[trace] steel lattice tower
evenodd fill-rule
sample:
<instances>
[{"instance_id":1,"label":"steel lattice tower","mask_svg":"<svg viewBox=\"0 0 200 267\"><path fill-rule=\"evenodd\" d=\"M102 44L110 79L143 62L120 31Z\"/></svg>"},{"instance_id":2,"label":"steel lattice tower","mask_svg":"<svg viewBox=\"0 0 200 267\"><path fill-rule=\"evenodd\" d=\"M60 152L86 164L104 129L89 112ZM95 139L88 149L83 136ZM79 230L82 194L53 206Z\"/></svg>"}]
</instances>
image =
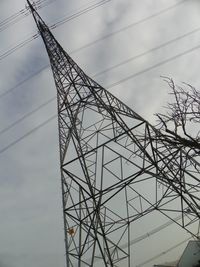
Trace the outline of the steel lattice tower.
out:
<instances>
[{"instance_id":1,"label":"steel lattice tower","mask_svg":"<svg viewBox=\"0 0 200 267\"><path fill-rule=\"evenodd\" d=\"M88 76L82 70L63 49L54 37L47 26L28 0L29 6L47 50L57 90L60 160L62 191L67 267L84 266L131 266L130 244L131 240L131 233L130 228L136 220L152 212L160 213L173 220L192 235L198 237L199 217L200 163L195 159L191 158L187 152L171 142L163 135L140 116ZM174 219L178 212L181 220L175 221Z\"/></svg>"}]
</instances>

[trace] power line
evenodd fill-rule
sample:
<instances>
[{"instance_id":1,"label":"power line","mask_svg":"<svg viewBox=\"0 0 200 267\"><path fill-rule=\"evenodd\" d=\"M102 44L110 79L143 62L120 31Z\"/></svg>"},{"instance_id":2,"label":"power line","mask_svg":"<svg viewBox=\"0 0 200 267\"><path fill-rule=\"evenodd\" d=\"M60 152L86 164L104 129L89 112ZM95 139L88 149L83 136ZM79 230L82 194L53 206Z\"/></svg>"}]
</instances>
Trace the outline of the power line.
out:
<instances>
[{"instance_id":1,"label":"power line","mask_svg":"<svg viewBox=\"0 0 200 267\"><path fill-rule=\"evenodd\" d=\"M0 94L0 98L1 98L12 92L14 90L29 80L36 76L44 70L48 68L50 66L49 64L44 66L43 67L34 73L23 80L13 87L12 87L4 92Z\"/></svg>"},{"instance_id":2,"label":"power line","mask_svg":"<svg viewBox=\"0 0 200 267\"><path fill-rule=\"evenodd\" d=\"M155 51L168 45L172 43L188 36L200 30L200 28L197 28L197 29L182 35L164 43L158 46L144 52L119 63L104 70L99 72L92 76L93 78L111 70L118 67L123 65L150 53ZM146 72L159 66L171 61L175 59L191 52L197 49L199 49L199 46L197 46L192 48L174 56L170 58L156 64L150 67L136 73L132 74L132 75L114 83L110 85L109 86L109 87L113 87L119 84ZM11 88L1 94L0 93L0 98L4 97L6 95L30 79L37 75L42 71L48 67L49 67L49 64L44 66L34 74L22 81L14 87ZM73 51L69 54L73 54L77 51Z\"/></svg>"},{"instance_id":3,"label":"power line","mask_svg":"<svg viewBox=\"0 0 200 267\"><path fill-rule=\"evenodd\" d=\"M121 62L106 69L95 74L94 77L101 75L111 70L121 66L137 59L146 55L169 45L191 35L200 31L200 27L197 28L189 32L179 36L166 42L159 45L142 53L132 57L130 57L127 59Z\"/></svg>"},{"instance_id":4,"label":"power line","mask_svg":"<svg viewBox=\"0 0 200 267\"><path fill-rule=\"evenodd\" d=\"M81 47L81 49L86 48L95 44L110 37L123 32L130 29L131 28L143 23L169 11L177 7L187 1L189 0L183 0L173 5L158 12L144 18L132 23L125 26L104 36L91 42L90 43L85 45L86 46ZM78 52L79 50L80 49L75 50Z\"/></svg>"},{"instance_id":5,"label":"power line","mask_svg":"<svg viewBox=\"0 0 200 267\"><path fill-rule=\"evenodd\" d=\"M120 246L121 249L128 248L126 247L131 246L142 241L143 240L150 237L151 236L157 233L174 223L182 218L182 215L180 215L178 216L172 220L170 220L164 224L159 226L160 227L155 228L149 232L146 233L130 241L130 245L129 243L126 243ZM96 260L97 262L99 258L100 259L100 255ZM87 260L87 262L90 262L90 260ZM141 265L137 266L139 267Z\"/></svg>"},{"instance_id":6,"label":"power line","mask_svg":"<svg viewBox=\"0 0 200 267\"><path fill-rule=\"evenodd\" d=\"M46 106L55 100L56 97L54 97L50 99L36 108L31 111L27 113L23 116L8 126L2 130L0 130L0 135L1 135L12 128L16 125L23 121L25 119L33 114L42 108Z\"/></svg>"},{"instance_id":7,"label":"power line","mask_svg":"<svg viewBox=\"0 0 200 267\"><path fill-rule=\"evenodd\" d=\"M39 37L39 36L38 32L37 34L33 35L30 37L26 39L22 42L13 47L2 54L0 56L0 60L4 59L6 57L16 51L21 48L35 39Z\"/></svg>"},{"instance_id":8,"label":"power line","mask_svg":"<svg viewBox=\"0 0 200 267\"><path fill-rule=\"evenodd\" d=\"M183 244L191 239L193 237L188 237L190 238L185 239L182 241L173 246L166 250L147 260L143 262L138 265L134 266L136 267L140 267L143 266L148 263L153 261L158 258L170 252Z\"/></svg>"},{"instance_id":9,"label":"power line","mask_svg":"<svg viewBox=\"0 0 200 267\"><path fill-rule=\"evenodd\" d=\"M41 128L46 125L58 116L56 115L53 116L46 120L42 123L35 127L31 130L22 136L12 142L6 146L4 148L0 149L0 154L1 154L7 150L11 147L18 143L35 132Z\"/></svg>"},{"instance_id":10,"label":"power line","mask_svg":"<svg viewBox=\"0 0 200 267\"><path fill-rule=\"evenodd\" d=\"M175 42L191 35L199 31L200 31L200 27L197 28L189 32L179 36L164 43L157 46L142 53L135 56L131 57L126 60L123 61L104 70L97 73L92 77L94 77L98 76L106 72L123 65L128 63L139 58L157 50ZM0 98L4 97L5 96L16 88L17 88L30 79L37 75L41 72L51 66L48 64L42 67L30 76L29 76L13 87L0 94ZM86 45L72 51L69 53L70 55L82 50L86 48ZM93 42L87 44L87 47L95 43Z\"/></svg>"},{"instance_id":11,"label":"power line","mask_svg":"<svg viewBox=\"0 0 200 267\"><path fill-rule=\"evenodd\" d=\"M122 32L127 30L133 27L145 22L162 14L171 10L172 9L177 7L187 1L189 0L183 0L171 6L160 11L142 19L138 21L132 23L122 28L112 32L83 46L83 47L77 49L76 51L77 53L80 49L87 48L101 41L111 37ZM0 55L0 60L4 59L7 56L11 54L20 48L21 48L33 40L27 39L28 40L24 40L23 42L16 45L9 50ZM76 18L82 15L81 11L80 10L79 15L76 16L76 13L70 16L68 17L70 18L65 18L65 22L62 22L64 23L57 25L59 26L67 22L72 19ZM60 22L56 22L58 23L54 23L52 27L51 25L50 28L54 27L55 28L58 26L53 26ZM90 6L87 8L90 9L92 7ZM83 14L87 13L85 10ZM33 34L32 37L36 35L36 34ZM36 38L40 35L38 34L37 35L38 35ZM86 11L88 12L89 11L91 10Z\"/></svg>"},{"instance_id":12,"label":"power line","mask_svg":"<svg viewBox=\"0 0 200 267\"><path fill-rule=\"evenodd\" d=\"M200 48L200 45L199 45L183 52L172 57L156 64L143 70L121 80L114 83L109 86L106 87L110 88L119 85L119 84L124 82L135 77L153 69L157 67L167 63L178 58L187 54L194 51L195 50ZM2 149L0 149L0 154L4 152L11 147L29 135L45 125L57 116L58 115L54 115L54 116L50 118L43 123L29 131L29 132L18 139L17 139L11 143L7 146ZM51 100L49 100L46 102L41 105L45 107L46 103ZM38 111L40 109L39 107L35 109ZM27 115L23 115L27 118L29 116ZM35 112L29 112L32 114ZM20 119L19 119L20 121L22 120ZM17 124L16 122L15 126ZM2 130L2 131L6 132L3 130Z\"/></svg>"},{"instance_id":13,"label":"power line","mask_svg":"<svg viewBox=\"0 0 200 267\"><path fill-rule=\"evenodd\" d=\"M1 21L0 22L0 32L4 30L8 27L14 24L25 17L29 15L30 15L29 9L28 5L26 8L22 9L15 13L11 15L5 19ZM38 10L51 4L56 0L36 0L38 1L34 1L33 5L34 5L36 10ZM86 4L84 5L82 5L82 7L88 5ZM95 1L97 0L93 1L91 2L97 2Z\"/></svg>"},{"instance_id":14,"label":"power line","mask_svg":"<svg viewBox=\"0 0 200 267\"><path fill-rule=\"evenodd\" d=\"M200 47L198 46L197 46L173 57L171 58L154 65L148 68L134 74L121 80L110 85L109 88L113 87L130 79L135 77L136 76L141 74L168 62L177 58L185 54L195 50L196 49ZM4 131L5 132L19 123L23 120L37 111L47 104L55 99L55 96L54 98L49 100L38 107L32 111L26 114L18 120L1 131L0 132L1 135ZM170 43L175 40L177 40L186 36L199 30L198 28L188 33L174 39L170 41L166 42L166 44L163 44L159 46L137 56L136 57L142 56L148 52L153 51L156 49L158 49L164 45L166 45ZM99 75L114 68L126 63L124 61L122 62L116 66L112 66L112 67L99 73L95 74L95 76ZM0 96L3 96L5 95L9 92L7 91ZM132 58L126 61L126 62L134 59ZM10 91L11 89L13 90L15 88L11 88ZM20 83L21 85L24 81ZM36 72L39 73L40 71ZM1 154L1 150L0 152Z\"/></svg>"},{"instance_id":15,"label":"power line","mask_svg":"<svg viewBox=\"0 0 200 267\"><path fill-rule=\"evenodd\" d=\"M96 8L101 6L111 1L112 0L103 0L90 6L80 11L75 14L73 14L70 16L64 18L50 26L50 29L54 29L64 24L65 23L70 21L90 11L96 9Z\"/></svg>"},{"instance_id":16,"label":"power line","mask_svg":"<svg viewBox=\"0 0 200 267\"><path fill-rule=\"evenodd\" d=\"M30 13L27 8L25 8L21 10L5 19L0 22L0 32L4 31L4 30L20 21L24 18L28 16ZM35 3L36 9L40 9L49 5L55 1L56 0L37 0L39 1L35 1Z\"/></svg>"},{"instance_id":17,"label":"power line","mask_svg":"<svg viewBox=\"0 0 200 267\"><path fill-rule=\"evenodd\" d=\"M0 32L4 31L6 29L12 25L16 24L18 22L30 14L29 13L27 10L21 10L19 13L14 16L11 16L10 20L6 20L1 22L0 25Z\"/></svg>"},{"instance_id":18,"label":"power line","mask_svg":"<svg viewBox=\"0 0 200 267\"><path fill-rule=\"evenodd\" d=\"M52 29L56 28L61 25L74 19L81 16L82 15L103 5L111 1L112 0L102 0L85 8L80 11L65 18L55 23L51 26L48 27L51 29ZM32 36L28 38L14 46L8 50L4 52L0 55L0 60L2 60L8 56L15 52L19 49L23 47L35 39L39 37L39 33L35 33L37 34L30 35Z\"/></svg>"},{"instance_id":19,"label":"power line","mask_svg":"<svg viewBox=\"0 0 200 267\"><path fill-rule=\"evenodd\" d=\"M180 215L178 216L172 220L170 220L164 224L159 226L160 227L155 228L149 232L146 233L130 241L130 246L131 246L139 242L140 242L145 239L148 238L153 235L168 227L169 226L174 223L181 219L182 219L182 217L184 216ZM122 246L125 247L125 246L126 245Z\"/></svg>"},{"instance_id":20,"label":"power line","mask_svg":"<svg viewBox=\"0 0 200 267\"><path fill-rule=\"evenodd\" d=\"M135 77L145 73L158 67L172 61L176 59L192 52L200 48L200 45L198 45L194 47L183 52L176 55L172 57L162 61L147 68L133 74L127 77L122 79L107 86L109 88L115 87L116 86L131 79L135 78Z\"/></svg>"}]
</instances>

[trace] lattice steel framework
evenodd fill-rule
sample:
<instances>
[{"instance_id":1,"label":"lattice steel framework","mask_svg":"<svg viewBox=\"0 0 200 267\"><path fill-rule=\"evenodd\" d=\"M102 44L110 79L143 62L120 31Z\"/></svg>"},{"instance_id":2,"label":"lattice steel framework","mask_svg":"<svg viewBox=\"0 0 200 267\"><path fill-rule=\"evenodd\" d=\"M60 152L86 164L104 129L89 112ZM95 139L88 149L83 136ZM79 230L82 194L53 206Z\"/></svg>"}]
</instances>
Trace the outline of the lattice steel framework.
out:
<instances>
[{"instance_id":1,"label":"lattice steel framework","mask_svg":"<svg viewBox=\"0 0 200 267\"><path fill-rule=\"evenodd\" d=\"M131 266L130 244L131 240L131 225L142 217L152 212L159 212L173 220L177 214L182 215L180 220L175 222L194 236L197 236L200 214L199 215L200 165L197 159L190 158L189 154L171 142L145 120L88 76L82 70L63 49L54 37L47 26L28 0L29 6L47 50L57 89L59 136L60 146L60 159L62 190L67 267L82 266Z\"/></svg>"}]
</instances>

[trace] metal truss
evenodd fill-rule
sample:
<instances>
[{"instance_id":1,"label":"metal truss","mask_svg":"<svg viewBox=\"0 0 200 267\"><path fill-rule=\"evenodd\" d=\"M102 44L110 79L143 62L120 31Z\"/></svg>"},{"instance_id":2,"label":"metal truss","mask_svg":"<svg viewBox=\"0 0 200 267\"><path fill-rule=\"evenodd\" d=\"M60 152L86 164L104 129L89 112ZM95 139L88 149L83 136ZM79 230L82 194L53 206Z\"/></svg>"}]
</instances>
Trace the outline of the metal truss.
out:
<instances>
[{"instance_id":1,"label":"metal truss","mask_svg":"<svg viewBox=\"0 0 200 267\"><path fill-rule=\"evenodd\" d=\"M28 0L29 6L47 50L57 90L60 151L60 160L63 206L67 267L82 266L131 266L130 246L131 242L131 227L135 221L152 212L160 213L173 220L192 235L197 237L200 216L199 211L200 165L197 159L190 158L188 153L172 143L145 120L88 76L83 71L62 48ZM180 220L173 219L178 215Z\"/></svg>"}]
</instances>

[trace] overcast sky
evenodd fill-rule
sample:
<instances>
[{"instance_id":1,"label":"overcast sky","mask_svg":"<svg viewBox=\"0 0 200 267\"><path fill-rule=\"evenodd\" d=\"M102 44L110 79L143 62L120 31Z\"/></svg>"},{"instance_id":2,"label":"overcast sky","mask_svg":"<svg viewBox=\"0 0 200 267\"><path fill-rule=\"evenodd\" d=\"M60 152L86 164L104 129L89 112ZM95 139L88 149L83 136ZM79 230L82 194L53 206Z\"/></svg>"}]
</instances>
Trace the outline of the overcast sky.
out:
<instances>
[{"instance_id":1,"label":"overcast sky","mask_svg":"<svg viewBox=\"0 0 200 267\"><path fill-rule=\"evenodd\" d=\"M61 267L65 266L60 176L59 169L58 134L56 119L52 119L43 127L29 134L36 127L56 114L56 101L54 100L12 127L10 126L25 115L29 113L56 95L53 78L49 68L44 68L48 64L48 58L41 38L36 39L7 56L3 58L3 54L27 39L37 33L36 25L30 15L9 26L2 23L6 19L24 9L26 4L26 0L0 0L0 121L0 167L1 171L0 184L0 267ZM168 100L169 89L161 77L162 75L172 77L177 83L186 82L198 88L200 84L199 66L200 62L200 30L200 0L142 0L110 0L109 2L74 19L53 30L54 35L64 48L90 77L120 63L121 65L94 77L98 82L123 101L138 113L153 124L155 123L154 114L161 110ZM51 3L38 11L46 22L51 25L65 17L69 16L99 1L85 0L47 0L43 3ZM147 240L145 251L143 243L134 248L135 254L135 265L158 254L187 237L175 227L169 231L174 233L169 237L167 230L161 234L157 235L157 239ZM157 262L176 260L186 244L144 266L152 266ZM181 38L161 48L149 52L155 48L178 37ZM166 237L166 242L161 242L163 246L156 246L150 249L152 243L157 244ZM30 79L27 79L42 68L45 69ZM88 44L101 38L102 40L84 48ZM123 83L113 86L116 82L126 79ZM129 59L133 59L126 64L121 63ZM143 228L141 234L149 231ZM176 239L172 238L176 232Z\"/></svg>"}]
</instances>

